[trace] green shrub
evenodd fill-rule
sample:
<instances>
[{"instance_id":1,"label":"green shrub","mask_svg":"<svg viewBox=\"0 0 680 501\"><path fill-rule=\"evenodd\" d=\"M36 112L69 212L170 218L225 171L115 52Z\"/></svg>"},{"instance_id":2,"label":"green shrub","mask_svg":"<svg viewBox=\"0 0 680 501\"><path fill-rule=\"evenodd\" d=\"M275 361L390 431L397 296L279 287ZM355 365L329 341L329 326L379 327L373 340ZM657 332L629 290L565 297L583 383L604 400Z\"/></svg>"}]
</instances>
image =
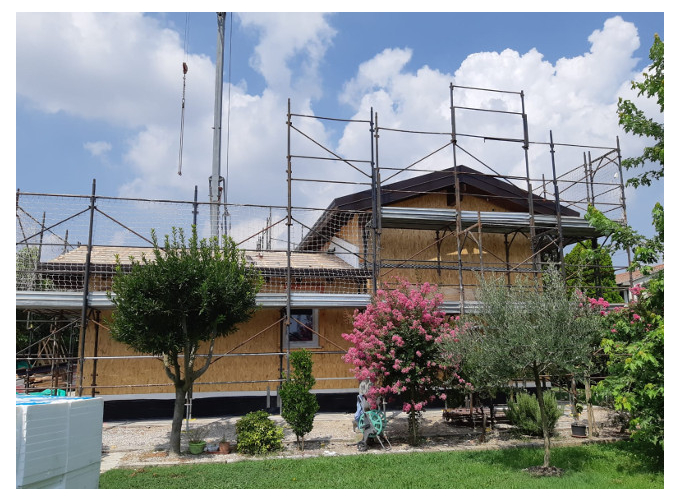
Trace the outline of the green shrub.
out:
<instances>
[{"instance_id":1,"label":"green shrub","mask_svg":"<svg viewBox=\"0 0 680 501\"><path fill-rule=\"evenodd\" d=\"M305 350L292 352L290 360L293 369L291 378L283 382L279 394L281 398L281 415L295 433L299 450L304 450L304 442L303 437L312 430L315 413L320 409L316 396L309 392L315 383L315 379L312 375L312 364L311 354Z\"/></svg>"},{"instance_id":2,"label":"green shrub","mask_svg":"<svg viewBox=\"0 0 680 501\"><path fill-rule=\"evenodd\" d=\"M507 415L511 423L516 426L518 430L525 434L542 436L542 424L539 405L536 396L525 393L520 393L516 395L516 403L509 399ZM556 397L552 392L548 391L543 393L546 413L548 420L548 428L551 435L559 418L562 414L562 410L558 406Z\"/></svg>"},{"instance_id":3,"label":"green shrub","mask_svg":"<svg viewBox=\"0 0 680 501\"><path fill-rule=\"evenodd\" d=\"M247 415L237 421L236 425L237 441L237 450L240 453L253 454L260 454L283 449L282 442L284 434L282 428L277 426L270 418L266 411L261 410L248 413Z\"/></svg>"}]
</instances>

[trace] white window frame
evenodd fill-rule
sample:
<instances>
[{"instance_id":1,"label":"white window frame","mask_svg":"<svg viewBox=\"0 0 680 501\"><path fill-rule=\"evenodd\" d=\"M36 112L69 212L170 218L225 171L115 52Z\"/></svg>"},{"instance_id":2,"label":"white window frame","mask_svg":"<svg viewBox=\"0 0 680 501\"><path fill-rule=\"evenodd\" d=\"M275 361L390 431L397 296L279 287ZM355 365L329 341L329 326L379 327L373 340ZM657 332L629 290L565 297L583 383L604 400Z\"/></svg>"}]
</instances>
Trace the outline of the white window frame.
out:
<instances>
[{"instance_id":1,"label":"white window frame","mask_svg":"<svg viewBox=\"0 0 680 501\"><path fill-rule=\"evenodd\" d=\"M300 325L292 317L297 313L306 312L310 310L312 311L312 341L298 341L288 340L290 348L319 348L319 341L317 333L319 330L319 310L315 308L291 308L291 327ZM284 332L287 332L285 324L283 326Z\"/></svg>"}]
</instances>

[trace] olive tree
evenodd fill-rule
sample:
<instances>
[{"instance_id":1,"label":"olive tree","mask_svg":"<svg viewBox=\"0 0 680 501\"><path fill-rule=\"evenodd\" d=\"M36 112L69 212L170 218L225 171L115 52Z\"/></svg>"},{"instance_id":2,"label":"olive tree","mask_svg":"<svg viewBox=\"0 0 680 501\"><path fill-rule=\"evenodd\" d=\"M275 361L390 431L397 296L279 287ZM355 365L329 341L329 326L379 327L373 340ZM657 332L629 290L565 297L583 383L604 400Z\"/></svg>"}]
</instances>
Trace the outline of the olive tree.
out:
<instances>
[{"instance_id":1,"label":"olive tree","mask_svg":"<svg viewBox=\"0 0 680 501\"><path fill-rule=\"evenodd\" d=\"M551 266L541 277L517 281L512 287L505 285L503 277L482 279L478 292L479 310L465 320L469 323L459 334L460 341L443 340L441 344L443 355L448 356L456 355L463 357L463 366L468 368L473 384L490 387L508 384L513 379L526 376L534 381L540 410L544 443L544 467L550 466L550 435L541 380L543 374L572 374L588 363L592 352L593 338L601 332L602 318L599 306L593 307L589 301L580 300L577 295L569 293L558 271Z\"/></svg>"},{"instance_id":2,"label":"olive tree","mask_svg":"<svg viewBox=\"0 0 680 501\"><path fill-rule=\"evenodd\" d=\"M115 307L109 327L114 339L129 346L136 352L161 356L165 373L175 386L175 400L170 440L172 453L180 453L181 428L187 394L192 390L194 382L207 371L211 363L216 338L226 336L236 331L238 324L251 318L256 309L255 298L261 283L259 273L247 262L243 253L230 238L224 236L221 246L217 238L199 240L194 226L191 237L186 241L183 230L173 228L172 236L166 235L164 246L160 247L152 230L153 257L143 256L141 261L131 259L131 270L124 273L119 261L109 296ZM199 356L199 349L204 349L208 352Z\"/></svg>"}]
</instances>

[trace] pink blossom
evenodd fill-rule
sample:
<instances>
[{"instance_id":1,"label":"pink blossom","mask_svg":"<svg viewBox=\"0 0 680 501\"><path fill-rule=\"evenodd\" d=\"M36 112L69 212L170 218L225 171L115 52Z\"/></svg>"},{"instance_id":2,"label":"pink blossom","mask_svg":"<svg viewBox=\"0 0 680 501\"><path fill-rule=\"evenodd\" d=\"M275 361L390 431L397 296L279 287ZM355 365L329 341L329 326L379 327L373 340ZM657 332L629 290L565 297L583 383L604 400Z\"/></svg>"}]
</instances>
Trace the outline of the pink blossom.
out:
<instances>
[{"instance_id":1,"label":"pink blossom","mask_svg":"<svg viewBox=\"0 0 680 501\"><path fill-rule=\"evenodd\" d=\"M422 395L421 402L410 402L409 409L414 411L416 404L421 409L438 397L434 389L443 383L439 379L441 370L450 370L454 378L462 385L466 384L455 372L458 368L458 361L451 356L445 362L433 363L426 355L433 346L443 340L457 341L460 328L440 308L444 297L436 291L436 285L425 284L415 287L400 277L395 283L378 291L373 301L362 311L355 311L352 331L341 336L351 344L342 360L353 366L352 372L357 379L369 379L374 385L369 400L372 406L379 395L387 398L391 395L415 392ZM404 336L406 328L410 331L409 336L416 334L407 344Z\"/></svg>"}]
</instances>

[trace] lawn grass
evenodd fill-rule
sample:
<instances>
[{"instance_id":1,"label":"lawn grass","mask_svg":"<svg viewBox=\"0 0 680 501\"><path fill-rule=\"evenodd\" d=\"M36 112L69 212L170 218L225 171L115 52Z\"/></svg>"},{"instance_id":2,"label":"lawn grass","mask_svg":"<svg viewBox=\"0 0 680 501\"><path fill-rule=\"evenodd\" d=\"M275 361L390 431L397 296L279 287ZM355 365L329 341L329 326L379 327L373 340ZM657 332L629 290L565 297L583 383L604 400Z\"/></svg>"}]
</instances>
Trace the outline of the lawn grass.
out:
<instances>
[{"instance_id":1,"label":"lawn grass","mask_svg":"<svg viewBox=\"0 0 680 501\"><path fill-rule=\"evenodd\" d=\"M554 448L552 452L552 465L565 469L563 477L532 477L521 470L529 466L542 464L543 449L526 448L486 451L419 452L392 454L370 454L300 459L266 459L258 461L244 461L228 464L213 464L147 467L140 470L117 469L106 472L100 476L100 488L120 489L131 488L179 489L192 488L236 489L439 489L474 488L527 489L539 488L572 489L582 488L593 489L623 488L628 489L664 488L663 467L653 467L626 442L594 445Z\"/></svg>"}]
</instances>

